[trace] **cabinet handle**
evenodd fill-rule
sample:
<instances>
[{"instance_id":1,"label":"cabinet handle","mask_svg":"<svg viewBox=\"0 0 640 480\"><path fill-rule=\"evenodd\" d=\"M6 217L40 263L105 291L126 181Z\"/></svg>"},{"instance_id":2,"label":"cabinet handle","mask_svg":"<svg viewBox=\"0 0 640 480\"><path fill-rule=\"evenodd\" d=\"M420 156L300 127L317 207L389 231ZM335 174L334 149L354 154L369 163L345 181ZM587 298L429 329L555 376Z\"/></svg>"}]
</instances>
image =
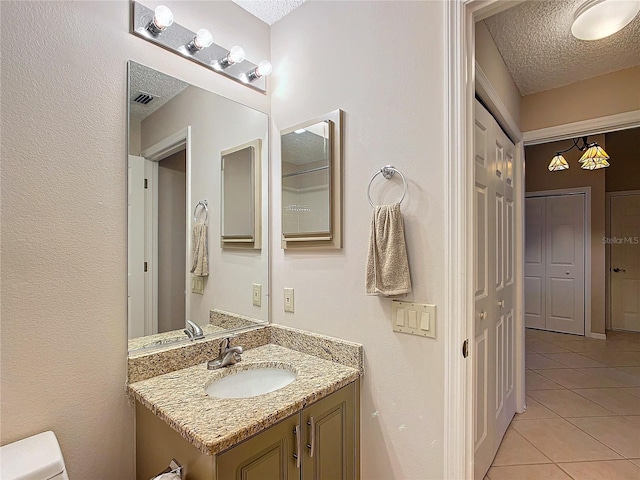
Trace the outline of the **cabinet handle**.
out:
<instances>
[{"instance_id":1,"label":"cabinet handle","mask_svg":"<svg viewBox=\"0 0 640 480\"><path fill-rule=\"evenodd\" d=\"M307 423L310 427L310 431L311 443L306 445L308 449L309 447L310 451L310 457L313 458L313 456L315 448L315 420L313 416L311 416L309 421Z\"/></svg>"},{"instance_id":2,"label":"cabinet handle","mask_svg":"<svg viewBox=\"0 0 640 480\"><path fill-rule=\"evenodd\" d=\"M293 455L296 460L296 466L299 470L300 469L301 463L301 451L300 453L301 445L301 437L300 426L298 423L295 427L294 432L295 437L296 435L296 453Z\"/></svg>"}]
</instances>

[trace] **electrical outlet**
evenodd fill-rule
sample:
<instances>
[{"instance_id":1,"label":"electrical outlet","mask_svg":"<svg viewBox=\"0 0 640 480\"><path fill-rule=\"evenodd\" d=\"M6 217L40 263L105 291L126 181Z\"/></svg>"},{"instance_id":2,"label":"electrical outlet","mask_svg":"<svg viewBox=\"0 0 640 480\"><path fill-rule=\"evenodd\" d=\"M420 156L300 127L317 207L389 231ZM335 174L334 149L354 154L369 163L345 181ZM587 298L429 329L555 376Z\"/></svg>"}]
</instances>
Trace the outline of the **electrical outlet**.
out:
<instances>
[{"instance_id":1,"label":"electrical outlet","mask_svg":"<svg viewBox=\"0 0 640 480\"><path fill-rule=\"evenodd\" d=\"M252 295L252 297L253 305L259 307L261 306L261 284L253 284Z\"/></svg>"},{"instance_id":2,"label":"electrical outlet","mask_svg":"<svg viewBox=\"0 0 640 480\"><path fill-rule=\"evenodd\" d=\"M284 288L284 311L293 313L294 311L294 289L292 288Z\"/></svg>"}]
</instances>

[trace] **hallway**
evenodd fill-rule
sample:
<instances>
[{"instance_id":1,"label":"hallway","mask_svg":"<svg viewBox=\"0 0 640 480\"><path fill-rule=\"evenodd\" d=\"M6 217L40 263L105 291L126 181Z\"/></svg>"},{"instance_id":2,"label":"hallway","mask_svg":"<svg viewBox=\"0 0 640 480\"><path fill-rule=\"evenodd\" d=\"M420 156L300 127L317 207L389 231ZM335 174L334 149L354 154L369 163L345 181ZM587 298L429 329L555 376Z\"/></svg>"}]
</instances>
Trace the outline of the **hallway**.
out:
<instances>
[{"instance_id":1,"label":"hallway","mask_svg":"<svg viewBox=\"0 0 640 480\"><path fill-rule=\"evenodd\" d=\"M487 476L488 480L588 480L640 480L640 334L621 332L608 332L606 341L558 333L526 329L526 378L527 412L514 416Z\"/></svg>"}]
</instances>

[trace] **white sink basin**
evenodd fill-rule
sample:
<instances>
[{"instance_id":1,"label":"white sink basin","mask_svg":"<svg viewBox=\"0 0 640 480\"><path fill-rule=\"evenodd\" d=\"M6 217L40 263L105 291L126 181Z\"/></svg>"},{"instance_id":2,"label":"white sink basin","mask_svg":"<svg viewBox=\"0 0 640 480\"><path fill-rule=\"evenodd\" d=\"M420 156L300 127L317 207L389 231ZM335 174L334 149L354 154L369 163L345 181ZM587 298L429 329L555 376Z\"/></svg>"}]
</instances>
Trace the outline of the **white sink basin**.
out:
<instances>
[{"instance_id":1,"label":"white sink basin","mask_svg":"<svg viewBox=\"0 0 640 480\"><path fill-rule=\"evenodd\" d=\"M288 385L295 380L297 375L291 371L278 368L256 368L240 371L232 374L215 381L206 387L205 391L208 396L219 398L247 398L265 394L275 391Z\"/></svg>"}]
</instances>

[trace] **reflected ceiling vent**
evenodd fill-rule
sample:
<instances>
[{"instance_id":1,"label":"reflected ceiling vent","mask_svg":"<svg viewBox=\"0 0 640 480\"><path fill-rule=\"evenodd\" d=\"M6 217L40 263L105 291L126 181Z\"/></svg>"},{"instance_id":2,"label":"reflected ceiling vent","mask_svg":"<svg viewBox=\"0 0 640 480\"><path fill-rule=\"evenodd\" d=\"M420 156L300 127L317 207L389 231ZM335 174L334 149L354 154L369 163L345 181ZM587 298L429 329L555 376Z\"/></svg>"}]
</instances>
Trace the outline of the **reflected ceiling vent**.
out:
<instances>
[{"instance_id":1,"label":"reflected ceiling vent","mask_svg":"<svg viewBox=\"0 0 640 480\"><path fill-rule=\"evenodd\" d=\"M133 95L131 99L133 103L135 103L147 106L148 105L156 98L154 95L140 91Z\"/></svg>"}]
</instances>

